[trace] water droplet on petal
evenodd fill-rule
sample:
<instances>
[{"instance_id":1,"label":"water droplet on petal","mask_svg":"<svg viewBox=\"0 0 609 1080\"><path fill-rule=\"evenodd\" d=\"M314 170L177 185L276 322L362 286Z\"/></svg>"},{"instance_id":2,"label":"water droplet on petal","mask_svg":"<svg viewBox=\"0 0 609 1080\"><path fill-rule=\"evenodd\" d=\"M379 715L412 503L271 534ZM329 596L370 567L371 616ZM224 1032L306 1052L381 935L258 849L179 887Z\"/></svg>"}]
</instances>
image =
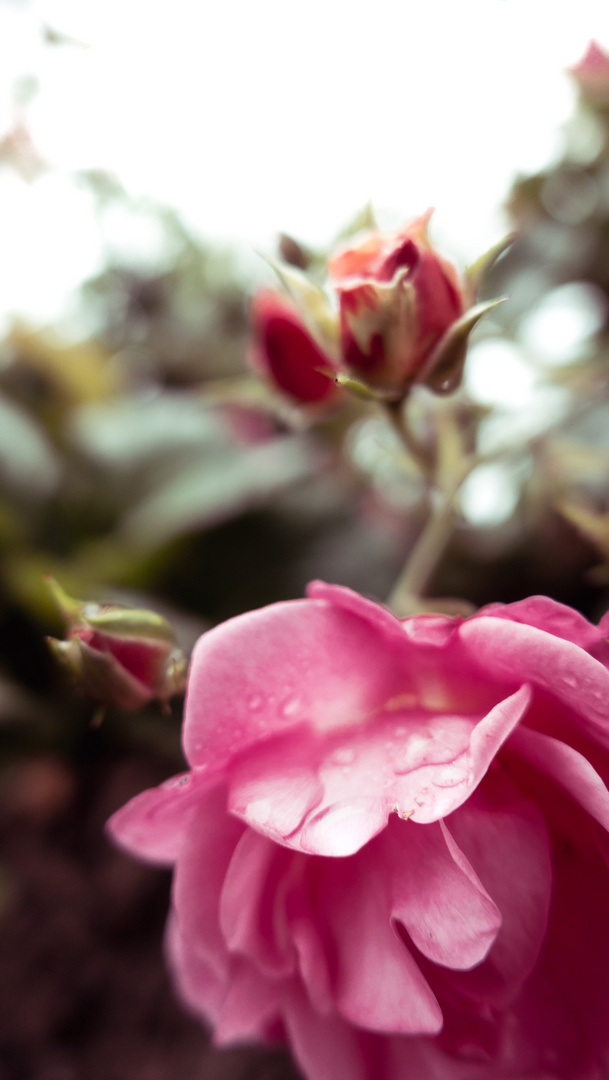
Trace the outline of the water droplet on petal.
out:
<instances>
[{"instance_id":1,"label":"water droplet on petal","mask_svg":"<svg viewBox=\"0 0 609 1080\"><path fill-rule=\"evenodd\" d=\"M288 717L295 715L299 708L300 702L298 698L290 698L281 706L281 716Z\"/></svg>"},{"instance_id":2,"label":"water droplet on petal","mask_svg":"<svg viewBox=\"0 0 609 1080\"><path fill-rule=\"evenodd\" d=\"M253 711L257 711L262 706L263 700L261 694L254 694L249 698L248 703L249 708Z\"/></svg>"}]
</instances>

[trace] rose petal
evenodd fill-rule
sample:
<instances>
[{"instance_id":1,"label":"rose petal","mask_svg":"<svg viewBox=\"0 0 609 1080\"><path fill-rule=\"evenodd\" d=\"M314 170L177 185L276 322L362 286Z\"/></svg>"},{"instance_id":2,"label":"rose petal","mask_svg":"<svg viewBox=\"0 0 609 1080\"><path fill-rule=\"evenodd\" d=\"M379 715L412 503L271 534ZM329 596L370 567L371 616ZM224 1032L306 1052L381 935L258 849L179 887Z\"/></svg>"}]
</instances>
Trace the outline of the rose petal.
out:
<instances>
[{"instance_id":1,"label":"rose petal","mask_svg":"<svg viewBox=\"0 0 609 1080\"><path fill-rule=\"evenodd\" d=\"M525 685L509 697L499 703L477 724L472 728L469 744L463 752L456 757L432 764L423 765L407 773L395 789L401 812L412 813L413 820L421 824L432 822L448 815L465 802L480 782L500 748L525 715L531 699L531 688Z\"/></svg>"},{"instance_id":2,"label":"rose petal","mask_svg":"<svg viewBox=\"0 0 609 1080\"><path fill-rule=\"evenodd\" d=\"M218 1015L212 1041L214 1046L221 1046L238 1041L266 1041L267 1030L280 1011L280 985L267 979L250 964L241 962L233 971L230 984Z\"/></svg>"},{"instance_id":3,"label":"rose petal","mask_svg":"<svg viewBox=\"0 0 609 1080\"><path fill-rule=\"evenodd\" d=\"M544 941L552 891L552 870L548 833L539 810L530 800L523 797L505 769L496 768L489 773L480 787L446 822L451 834L501 913L502 923L487 959L475 969L459 974L459 992L494 1006L505 1007L514 997L534 968Z\"/></svg>"},{"instance_id":4,"label":"rose petal","mask_svg":"<svg viewBox=\"0 0 609 1080\"><path fill-rule=\"evenodd\" d=\"M293 984L284 996L284 1018L295 1058L305 1076L321 1080L379 1080L378 1061L371 1053L365 1054L367 1037L337 1015L324 1016L311 1006L301 988Z\"/></svg>"},{"instance_id":5,"label":"rose petal","mask_svg":"<svg viewBox=\"0 0 609 1080\"><path fill-rule=\"evenodd\" d=\"M490 616L534 627L575 644L586 651L596 645L602 636L598 628L591 624L577 611L546 596L538 595L508 605L496 604L488 605L480 611L476 617Z\"/></svg>"},{"instance_id":6,"label":"rose petal","mask_svg":"<svg viewBox=\"0 0 609 1080\"><path fill-rule=\"evenodd\" d=\"M391 879L392 899L391 913L404 927L419 950L433 962L455 969L466 970L481 962L491 948L501 924L501 915L443 822L423 826L394 820L384 837L381 858Z\"/></svg>"},{"instance_id":7,"label":"rose petal","mask_svg":"<svg viewBox=\"0 0 609 1080\"><path fill-rule=\"evenodd\" d=\"M228 950L246 956L265 973L274 976L289 975L295 967L294 949L290 941L285 908L285 885L290 873L290 866L296 856L290 854L267 839L248 829L243 834L236 846L225 877L220 900L220 924Z\"/></svg>"},{"instance_id":8,"label":"rose petal","mask_svg":"<svg viewBox=\"0 0 609 1080\"><path fill-rule=\"evenodd\" d=\"M196 773L186 773L172 778L156 788L147 790L134 798L112 816L107 823L106 827L113 840L130 853L140 858L162 865L171 865L177 858L190 820L197 807L197 803L203 789L202 780Z\"/></svg>"},{"instance_id":9,"label":"rose petal","mask_svg":"<svg viewBox=\"0 0 609 1080\"><path fill-rule=\"evenodd\" d=\"M589 761L575 749L552 737L530 729L523 727L514 736L512 746L529 761L559 784L593 817L609 832L609 792L604 782Z\"/></svg>"},{"instance_id":10,"label":"rose petal","mask_svg":"<svg viewBox=\"0 0 609 1080\"><path fill-rule=\"evenodd\" d=\"M484 716L454 716L391 708L341 736L321 741L308 732L269 742L257 753L251 752L234 767L228 807L259 831L296 850L319 855L338 857L351 856L383 829L394 810L423 824L438 820L458 807L478 784L496 753L525 713L530 700L530 689L523 687Z\"/></svg>"},{"instance_id":11,"label":"rose petal","mask_svg":"<svg viewBox=\"0 0 609 1080\"><path fill-rule=\"evenodd\" d=\"M280 843L285 843L301 824L308 812L320 802L323 790L317 775L316 748L314 741L296 736L264 744L259 749L253 748L232 767L231 774L228 809L239 816L255 829Z\"/></svg>"},{"instance_id":12,"label":"rose petal","mask_svg":"<svg viewBox=\"0 0 609 1080\"><path fill-rule=\"evenodd\" d=\"M313 854L337 857L349 856L356 852L374 836L384 828L387 822L388 812L385 800L354 796L346 801L330 803L321 810L294 835L290 838L292 846L299 846L303 851Z\"/></svg>"},{"instance_id":13,"label":"rose petal","mask_svg":"<svg viewBox=\"0 0 609 1080\"><path fill-rule=\"evenodd\" d=\"M195 953L209 965L220 978L225 978L231 962L219 923L220 900L228 866L245 827L240 821L226 813L226 792L221 789L209 793L199 803L197 816L192 821L186 834L174 874L173 891L173 907L177 915L180 932ZM189 964L189 956L185 952L184 963Z\"/></svg>"},{"instance_id":14,"label":"rose petal","mask_svg":"<svg viewBox=\"0 0 609 1080\"><path fill-rule=\"evenodd\" d=\"M215 1024L219 1018L221 1006L226 994L229 983L227 972L223 978L205 960L189 938L181 933L175 913L171 912L168 919L165 936L165 953L169 969L173 972L176 991L185 1004L196 1014L207 1022Z\"/></svg>"},{"instance_id":15,"label":"rose petal","mask_svg":"<svg viewBox=\"0 0 609 1080\"><path fill-rule=\"evenodd\" d=\"M311 1002L317 1011L324 1013L335 1012L335 1007L327 958L313 911L304 898L304 888L294 889L288 905L290 929L292 940L297 953L299 970Z\"/></svg>"},{"instance_id":16,"label":"rose petal","mask_svg":"<svg viewBox=\"0 0 609 1080\"><path fill-rule=\"evenodd\" d=\"M430 1034L439 1032L442 1025L442 1013L435 997L408 949L393 928L391 921L391 899L384 870L377 862L374 850L371 845L347 861L323 860L318 891L318 916L327 925L330 938L327 951L336 958L333 982L335 1000L342 1015L356 1025L377 1032Z\"/></svg>"},{"instance_id":17,"label":"rose petal","mask_svg":"<svg viewBox=\"0 0 609 1080\"><path fill-rule=\"evenodd\" d=\"M189 762L219 769L232 757L263 740L305 724L321 733L356 725L404 686L405 659L366 620L318 599L280 603L230 620L202 636L194 650L187 696L184 735L185 751Z\"/></svg>"},{"instance_id":18,"label":"rose petal","mask_svg":"<svg viewBox=\"0 0 609 1080\"><path fill-rule=\"evenodd\" d=\"M313 580L307 587L306 594L310 599L326 601L336 608L340 608L367 621L381 633L400 647L404 640L404 630L402 622L384 606L364 597L347 587L327 583L320 580Z\"/></svg>"},{"instance_id":19,"label":"rose petal","mask_svg":"<svg viewBox=\"0 0 609 1080\"><path fill-rule=\"evenodd\" d=\"M609 698L609 670L576 645L536 628L494 617L484 615L465 620L460 631L460 638L467 647L469 663L484 672L484 677L503 681L509 685L517 681L527 680L548 690L573 709L579 721L601 745L609 748L609 727L607 723L607 702Z\"/></svg>"}]
</instances>

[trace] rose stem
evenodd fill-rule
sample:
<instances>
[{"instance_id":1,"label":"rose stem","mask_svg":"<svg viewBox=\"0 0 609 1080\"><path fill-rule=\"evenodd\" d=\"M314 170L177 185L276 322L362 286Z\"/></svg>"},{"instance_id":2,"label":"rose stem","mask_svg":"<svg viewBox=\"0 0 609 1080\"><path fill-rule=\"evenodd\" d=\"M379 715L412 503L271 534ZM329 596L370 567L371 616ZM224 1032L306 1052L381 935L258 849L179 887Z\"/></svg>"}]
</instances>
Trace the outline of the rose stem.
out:
<instances>
[{"instance_id":1,"label":"rose stem","mask_svg":"<svg viewBox=\"0 0 609 1080\"><path fill-rule=\"evenodd\" d=\"M422 596L436 567L452 536L455 513L455 498L445 496L429 517L406 562L388 599L388 606L399 613L405 600Z\"/></svg>"}]
</instances>

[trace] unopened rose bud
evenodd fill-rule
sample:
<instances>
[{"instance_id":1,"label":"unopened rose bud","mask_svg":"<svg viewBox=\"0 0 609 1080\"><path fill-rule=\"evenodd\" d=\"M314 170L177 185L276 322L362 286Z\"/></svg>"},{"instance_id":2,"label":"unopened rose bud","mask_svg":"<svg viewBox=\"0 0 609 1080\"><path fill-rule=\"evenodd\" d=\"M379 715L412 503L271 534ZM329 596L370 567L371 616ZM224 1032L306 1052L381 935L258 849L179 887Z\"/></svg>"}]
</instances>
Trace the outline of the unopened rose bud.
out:
<instances>
[{"instance_id":1,"label":"unopened rose bud","mask_svg":"<svg viewBox=\"0 0 609 1080\"><path fill-rule=\"evenodd\" d=\"M47 581L66 624L66 640L47 639L53 653L80 689L101 702L125 710L137 709L156 697L166 704L170 697L184 690L187 662L177 645L173 629L167 620L155 612L112 604L88 603L70 598L50 576Z\"/></svg>"},{"instance_id":2,"label":"unopened rose bud","mask_svg":"<svg viewBox=\"0 0 609 1080\"><path fill-rule=\"evenodd\" d=\"M252 332L252 338L248 354L249 364L255 371L295 403L303 405L327 405L333 402L340 392L334 381L331 360L311 336L294 304L273 290L263 289L252 300L250 316Z\"/></svg>"},{"instance_id":3,"label":"unopened rose bud","mask_svg":"<svg viewBox=\"0 0 609 1080\"><path fill-rule=\"evenodd\" d=\"M342 248L329 259L330 278L339 298L342 361L345 369L369 385L399 398L405 394L414 382L424 382L439 393L454 389L460 381L468 335L476 321L487 309L486 305L472 310L473 293L460 279L454 266L438 255L428 240L427 229L431 210L399 232L391 235L370 230L359 243Z\"/></svg>"},{"instance_id":4,"label":"unopened rose bud","mask_svg":"<svg viewBox=\"0 0 609 1080\"><path fill-rule=\"evenodd\" d=\"M595 41L591 41L582 59L568 70L577 83L583 96L596 105L609 105L609 56Z\"/></svg>"}]
</instances>

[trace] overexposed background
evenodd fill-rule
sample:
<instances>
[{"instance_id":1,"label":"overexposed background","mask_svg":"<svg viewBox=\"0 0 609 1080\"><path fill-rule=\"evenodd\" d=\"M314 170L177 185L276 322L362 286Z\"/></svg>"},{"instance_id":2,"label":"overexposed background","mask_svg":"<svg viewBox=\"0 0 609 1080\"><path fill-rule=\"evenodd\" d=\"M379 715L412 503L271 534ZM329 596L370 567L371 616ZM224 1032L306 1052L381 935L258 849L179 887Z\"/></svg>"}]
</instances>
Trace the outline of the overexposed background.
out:
<instances>
[{"instance_id":1,"label":"overexposed background","mask_svg":"<svg viewBox=\"0 0 609 1080\"><path fill-rule=\"evenodd\" d=\"M386 223L411 217L435 205L434 236L457 261L469 261L506 231L501 206L512 177L550 163L561 152L561 126L573 109L574 89L564 69L579 59L592 36L609 48L609 7L606 0L583 0L564 6L552 0L374 0L308 0L307 5L288 0L172 0L171 5L135 0L6 0L0 4L0 133L8 131L15 119L15 85L32 75L38 88L25 112L37 152L54 167L29 184L6 168L0 171L0 313L16 311L41 321L60 317L77 282L101 268L102 254L90 193L73 182L74 171L95 168L115 173L131 194L154 197L178 208L188 225L206 237L237 245L247 266L255 266L254 249L270 249L280 229L310 243L325 243L369 198ZM154 255L156 239L147 225L118 218L114 240L134 257Z\"/></svg>"}]
</instances>

